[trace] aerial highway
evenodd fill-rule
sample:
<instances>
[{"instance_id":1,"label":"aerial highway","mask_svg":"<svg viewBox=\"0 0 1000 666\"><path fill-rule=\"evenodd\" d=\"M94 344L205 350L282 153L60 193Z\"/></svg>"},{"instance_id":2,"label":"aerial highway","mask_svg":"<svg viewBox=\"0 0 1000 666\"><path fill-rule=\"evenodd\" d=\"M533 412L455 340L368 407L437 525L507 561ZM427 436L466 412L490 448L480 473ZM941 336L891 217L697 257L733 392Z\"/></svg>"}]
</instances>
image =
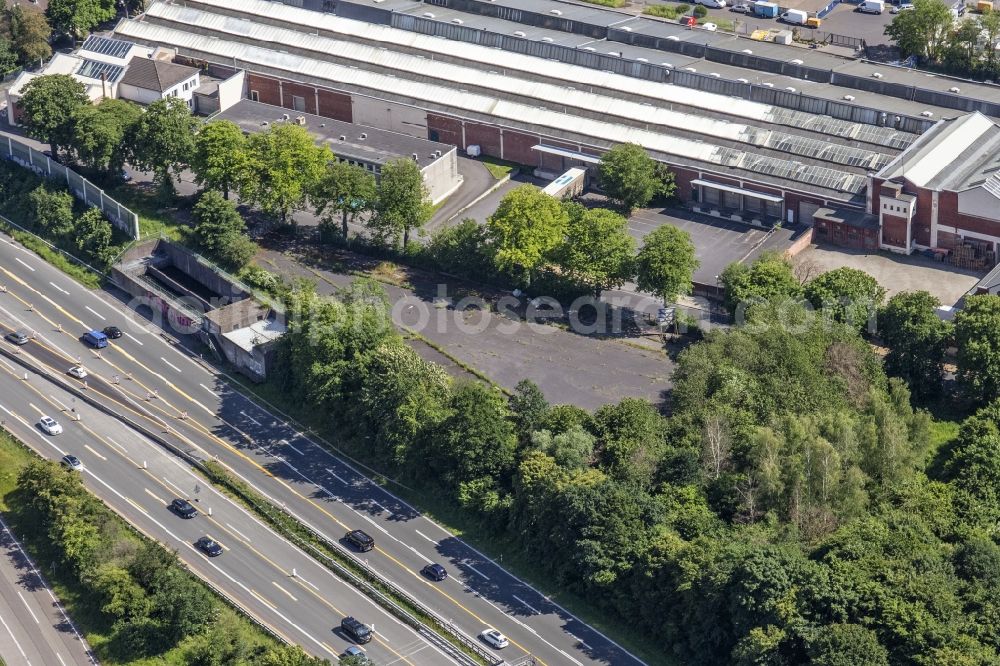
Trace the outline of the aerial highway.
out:
<instances>
[{"instance_id":1,"label":"aerial highway","mask_svg":"<svg viewBox=\"0 0 1000 666\"><path fill-rule=\"evenodd\" d=\"M220 461L239 477L330 541L342 540L347 530L363 529L376 538L375 550L355 556L472 638L491 626L509 636L510 646L497 654L513 664L530 655L541 665L642 664L636 657L452 534L364 475L360 468L296 428L274 409L235 391L220 373L184 346L185 342L136 315L109 293L89 291L5 237L0 243L0 282L7 290L0 294L0 323L33 331L35 338L24 351L57 372L65 372L68 365L79 361L90 371L92 385L111 384L120 408L168 428L184 441L193 456ZM119 327L124 335L96 354L77 340L85 331L111 325ZM441 583L429 580L419 572L427 563L443 564L450 577Z\"/></svg>"},{"instance_id":2,"label":"aerial highway","mask_svg":"<svg viewBox=\"0 0 1000 666\"><path fill-rule=\"evenodd\" d=\"M28 666L90 666L97 663L92 656L89 647L36 567L6 523L0 518L0 656L9 664L24 664Z\"/></svg>"},{"instance_id":3,"label":"aerial highway","mask_svg":"<svg viewBox=\"0 0 1000 666\"><path fill-rule=\"evenodd\" d=\"M6 428L42 456L56 461L73 454L83 465L79 472L88 488L141 532L177 552L189 569L234 601L269 630L286 641L302 646L309 653L333 660L355 641L340 631L340 620L350 614L374 628L374 639L364 647L376 663L427 666L455 663L407 626L403 625L363 594L279 536L192 471L187 464L111 416L104 414L56 385L5 358L0 358L0 415ZM186 520L169 507L174 499L187 499L199 511L197 516ZM203 535L215 540L224 550L218 557L209 557L194 545ZM42 416L55 418L63 432L49 435L37 425Z\"/></svg>"}]
</instances>

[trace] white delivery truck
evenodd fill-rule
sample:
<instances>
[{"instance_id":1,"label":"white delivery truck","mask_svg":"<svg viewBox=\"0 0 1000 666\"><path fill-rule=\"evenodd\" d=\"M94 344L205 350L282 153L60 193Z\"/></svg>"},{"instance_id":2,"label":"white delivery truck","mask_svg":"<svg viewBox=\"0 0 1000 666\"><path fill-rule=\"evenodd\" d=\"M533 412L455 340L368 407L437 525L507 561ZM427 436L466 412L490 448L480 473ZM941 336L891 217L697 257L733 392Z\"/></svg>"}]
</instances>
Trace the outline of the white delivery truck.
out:
<instances>
[{"instance_id":1,"label":"white delivery truck","mask_svg":"<svg viewBox=\"0 0 1000 666\"><path fill-rule=\"evenodd\" d=\"M795 25L805 25L808 19L808 14L806 11L794 9L791 9L781 14L780 18L787 23Z\"/></svg>"},{"instance_id":2,"label":"white delivery truck","mask_svg":"<svg viewBox=\"0 0 1000 666\"><path fill-rule=\"evenodd\" d=\"M878 14L882 14L885 8L885 4L884 0L864 0L859 6L859 11L863 13Z\"/></svg>"}]
</instances>

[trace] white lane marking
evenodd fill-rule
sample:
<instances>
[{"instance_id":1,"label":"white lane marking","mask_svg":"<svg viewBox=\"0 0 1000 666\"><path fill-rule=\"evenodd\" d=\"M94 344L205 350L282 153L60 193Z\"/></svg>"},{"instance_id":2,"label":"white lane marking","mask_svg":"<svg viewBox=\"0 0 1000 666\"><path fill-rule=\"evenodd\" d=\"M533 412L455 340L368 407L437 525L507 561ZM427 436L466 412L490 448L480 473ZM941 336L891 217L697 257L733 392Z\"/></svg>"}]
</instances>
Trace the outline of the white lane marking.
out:
<instances>
[{"instance_id":1,"label":"white lane marking","mask_svg":"<svg viewBox=\"0 0 1000 666\"><path fill-rule=\"evenodd\" d=\"M301 576L297 576L298 580L305 583L314 589L314 590L319 591L319 587L314 584Z\"/></svg>"},{"instance_id":2,"label":"white lane marking","mask_svg":"<svg viewBox=\"0 0 1000 666\"><path fill-rule=\"evenodd\" d=\"M256 425L261 426L262 424L258 421L241 410L240 414Z\"/></svg>"},{"instance_id":3,"label":"white lane marking","mask_svg":"<svg viewBox=\"0 0 1000 666\"><path fill-rule=\"evenodd\" d=\"M334 472L334 471L326 467L325 471L342 483L346 484L344 485L349 485L349 482L345 480Z\"/></svg>"},{"instance_id":4,"label":"white lane marking","mask_svg":"<svg viewBox=\"0 0 1000 666\"><path fill-rule=\"evenodd\" d=\"M86 309L103 321L106 321L106 318L88 306L84 306Z\"/></svg>"},{"instance_id":5,"label":"white lane marking","mask_svg":"<svg viewBox=\"0 0 1000 666\"><path fill-rule=\"evenodd\" d=\"M4 359L0 357L0 362L9 369L10 372L16 372L16 369L9 363Z\"/></svg>"},{"instance_id":6,"label":"white lane marking","mask_svg":"<svg viewBox=\"0 0 1000 666\"><path fill-rule=\"evenodd\" d=\"M179 492L181 497L185 496L185 492L178 486L165 477L163 477L163 481L172 487Z\"/></svg>"},{"instance_id":7,"label":"white lane marking","mask_svg":"<svg viewBox=\"0 0 1000 666\"><path fill-rule=\"evenodd\" d=\"M144 488L144 490L149 496L153 498L162 505L168 504L161 498L147 488Z\"/></svg>"},{"instance_id":8,"label":"white lane marking","mask_svg":"<svg viewBox=\"0 0 1000 666\"><path fill-rule=\"evenodd\" d=\"M84 448L86 449L103 461L107 461L107 458L103 455L95 450L88 444L84 444Z\"/></svg>"},{"instance_id":9,"label":"white lane marking","mask_svg":"<svg viewBox=\"0 0 1000 666\"><path fill-rule=\"evenodd\" d=\"M250 543L250 539L247 537L237 529L227 522L226 525L231 531L246 542Z\"/></svg>"},{"instance_id":10,"label":"white lane marking","mask_svg":"<svg viewBox=\"0 0 1000 666\"><path fill-rule=\"evenodd\" d=\"M70 292L69 292L55 284L54 282L50 281L49 280L49 284L56 289L61 292L67 295L70 295Z\"/></svg>"},{"instance_id":11,"label":"white lane marking","mask_svg":"<svg viewBox=\"0 0 1000 666\"><path fill-rule=\"evenodd\" d=\"M2 623L13 640L15 645L22 656L27 660L27 657L16 637L13 633L10 628L7 624L2 615L0 615L0 623Z\"/></svg>"},{"instance_id":12,"label":"white lane marking","mask_svg":"<svg viewBox=\"0 0 1000 666\"><path fill-rule=\"evenodd\" d=\"M490 580L490 578L478 570L470 564L466 563L462 563L463 565L487 580Z\"/></svg>"},{"instance_id":13,"label":"white lane marking","mask_svg":"<svg viewBox=\"0 0 1000 666\"><path fill-rule=\"evenodd\" d=\"M15 257L15 260L33 272L36 270L32 267L17 257Z\"/></svg>"},{"instance_id":14,"label":"white lane marking","mask_svg":"<svg viewBox=\"0 0 1000 666\"><path fill-rule=\"evenodd\" d=\"M416 555L427 563L432 564L434 560L431 560L411 546L404 544L410 550Z\"/></svg>"},{"instance_id":15,"label":"white lane marking","mask_svg":"<svg viewBox=\"0 0 1000 666\"><path fill-rule=\"evenodd\" d=\"M58 405L62 411L66 411L66 406L57 398L53 395L51 394L50 393L49 398Z\"/></svg>"},{"instance_id":16,"label":"white lane marking","mask_svg":"<svg viewBox=\"0 0 1000 666\"><path fill-rule=\"evenodd\" d=\"M376 528L388 536L391 536L388 531L381 526L368 516L364 514L361 514L362 517L370 523Z\"/></svg>"},{"instance_id":17,"label":"white lane marking","mask_svg":"<svg viewBox=\"0 0 1000 666\"><path fill-rule=\"evenodd\" d=\"M61 656L61 654L57 652L56 655L59 661L62 666L66 666L65 662Z\"/></svg>"},{"instance_id":18,"label":"white lane marking","mask_svg":"<svg viewBox=\"0 0 1000 666\"><path fill-rule=\"evenodd\" d=\"M525 601L516 595L512 595L513 598L529 609L532 613L537 615L541 614L540 612Z\"/></svg>"},{"instance_id":19,"label":"white lane marking","mask_svg":"<svg viewBox=\"0 0 1000 666\"><path fill-rule=\"evenodd\" d=\"M293 445L288 441L288 440L284 439L279 441L279 445L286 446L291 449L297 453L301 456L305 454L302 451Z\"/></svg>"},{"instance_id":20,"label":"white lane marking","mask_svg":"<svg viewBox=\"0 0 1000 666\"><path fill-rule=\"evenodd\" d=\"M571 656L564 650L560 648L557 650L561 653L568 659L578 666L582 666L582 663Z\"/></svg>"},{"instance_id":21,"label":"white lane marking","mask_svg":"<svg viewBox=\"0 0 1000 666\"><path fill-rule=\"evenodd\" d=\"M168 361L163 357L161 355L160 359L167 365L179 373L182 372L179 368Z\"/></svg>"},{"instance_id":22,"label":"white lane marking","mask_svg":"<svg viewBox=\"0 0 1000 666\"><path fill-rule=\"evenodd\" d=\"M437 545L436 541L428 537L424 534L418 530L415 530L416 534L417 534L429 542L433 544Z\"/></svg>"},{"instance_id":23,"label":"white lane marking","mask_svg":"<svg viewBox=\"0 0 1000 666\"><path fill-rule=\"evenodd\" d=\"M370 504L372 504L378 507L383 511L389 514L390 519L394 514L382 505L379 503L373 500L369 500Z\"/></svg>"},{"instance_id":24,"label":"white lane marking","mask_svg":"<svg viewBox=\"0 0 1000 666\"><path fill-rule=\"evenodd\" d=\"M213 390L207 387L203 384L199 383L199 386L214 395L215 393Z\"/></svg>"},{"instance_id":25,"label":"white lane marking","mask_svg":"<svg viewBox=\"0 0 1000 666\"><path fill-rule=\"evenodd\" d=\"M141 346L144 346L144 343L139 340L138 339L127 332L124 332L125 337L126 336Z\"/></svg>"},{"instance_id":26,"label":"white lane marking","mask_svg":"<svg viewBox=\"0 0 1000 666\"><path fill-rule=\"evenodd\" d=\"M17 590L17 593L25 607L28 611L36 624L40 624L39 620L33 611L20 591L21 590Z\"/></svg>"},{"instance_id":27,"label":"white lane marking","mask_svg":"<svg viewBox=\"0 0 1000 666\"><path fill-rule=\"evenodd\" d=\"M298 599L283 587L275 581L271 581L273 585L290 598L293 602L298 602Z\"/></svg>"},{"instance_id":28,"label":"white lane marking","mask_svg":"<svg viewBox=\"0 0 1000 666\"><path fill-rule=\"evenodd\" d=\"M126 449L115 441L109 437L105 437L106 440L120 450L122 453L126 454L128 453Z\"/></svg>"}]
</instances>

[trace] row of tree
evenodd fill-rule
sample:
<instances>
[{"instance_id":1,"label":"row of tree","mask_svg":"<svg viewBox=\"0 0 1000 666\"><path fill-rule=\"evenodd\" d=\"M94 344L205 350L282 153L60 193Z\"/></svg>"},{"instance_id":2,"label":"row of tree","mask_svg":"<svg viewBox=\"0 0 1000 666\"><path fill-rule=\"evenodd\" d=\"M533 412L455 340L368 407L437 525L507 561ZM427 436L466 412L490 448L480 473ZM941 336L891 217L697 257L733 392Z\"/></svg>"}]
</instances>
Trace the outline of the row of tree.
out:
<instances>
[{"instance_id":1,"label":"row of tree","mask_svg":"<svg viewBox=\"0 0 1000 666\"><path fill-rule=\"evenodd\" d=\"M990 664L1000 659L1000 633L990 619L1000 612L1000 600L990 591L1000 584L1000 550L995 533L1000 487L996 405L970 419L956 444L938 449L927 413L913 411L905 383L886 377L881 360L853 326L778 297L758 301L747 313L747 326L713 333L681 354L673 380L672 415L666 419L648 402L630 398L590 413L569 405L549 405L535 385L522 381L510 399L484 383L457 381L409 348L392 327L384 294L372 283L358 282L331 302L301 288L288 295L292 323L281 343L274 381L289 401L328 415L329 424L358 455L413 487L445 497L530 558L551 582L628 621L681 663L869 665L902 664Z\"/></svg>"},{"instance_id":2,"label":"row of tree","mask_svg":"<svg viewBox=\"0 0 1000 666\"><path fill-rule=\"evenodd\" d=\"M885 32L905 55L916 56L926 63L942 67L950 72L964 76L993 79L1000 73L996 50L1000 37L1000 11L988 10L977 16L967 16L957 21L950 3L939 0L914 0L914 9L898 13L890 24L885 27Z\"/></svg>"},{"instance_id":3,"label":"row of tree","mask_svg":"<svg viewBox=\"0 0 1000 666\"><path fill-rule=\"evenodd\" d=\"M36 63L48 58L52 52L50 44L51 29L42 12L18 4L0 9L0 73L10 72L18 66Z\"/></svg>"},{"instance_id":4,"label":"row of tree","mask_svg":"<svg viewBox=\"0 0 1000 666\"><path fill-rule=\"evenodd\" d=\"M181 647L185 664L211 666L330 666L328 661L308 657L298 648L278 647L228 610L185 570L175 555L154 542L134 537L125 524L84 488L80 475L46 461L36 461L23 468L18 477L17 492L23 499L21 523L33 530L28 536L45 543L60 569L79 587L82 595L93 602L99 617L93 619L110 628L108 641L94 646L100 659L123 663L150 658Z\"/></svg>"}]
</instances>

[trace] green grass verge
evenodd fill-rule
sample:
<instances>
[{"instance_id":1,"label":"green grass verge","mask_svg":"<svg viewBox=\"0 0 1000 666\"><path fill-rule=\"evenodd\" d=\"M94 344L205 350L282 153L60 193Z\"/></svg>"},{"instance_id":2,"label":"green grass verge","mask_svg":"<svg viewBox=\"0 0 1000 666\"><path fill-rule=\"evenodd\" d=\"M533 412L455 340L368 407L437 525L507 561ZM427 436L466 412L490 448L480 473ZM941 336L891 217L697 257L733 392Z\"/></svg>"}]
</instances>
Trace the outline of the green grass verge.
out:
<instances>
[{"instance_id":1,"label":"green grass verge","mask_svg":"<svg viewBox=\"0 0 1000 666\"><path fill-rule=\"evenodd\" d=\"M668 19L675 20L690 10L690 6L686 5L665 5L659 4L646 6L643 10L643 14Z\"/></svg>"},{"instance_id":2,"label":"green grass verge","mask_svg":"<svg viewBox=\"0 0 1000 666\"><path fill-rule=\"evenodd\" d=\"M616 8L620 8L625 6L627 4L627 0L582 0L585 2L598 5Z\"/></svg>"},{"instance_id":3,"label":"green grass verge","mask_svg":"<svg viewBox=\"0 0 1000 666\"><path fill-rule=\"evenodd\" d=\"M82 588L68 569L60 565L61 557L50 547L47 535L36 530L30 511L26 511L25 498L20 496L16 488L18 473L38 456L20 443L4 430L0 430L0 508L13 532L20 537L22 543L74 622L104 666L189 666L188 652L193 642L199 640L200 636L192 636L168 651L152 657L124 660L118 659L109 651L111 628L101 611L99 600ZM250 645L274 645L274 641L220 599L218 613L219 621L237 630ZM116 516L116 520L125 525L125 521ZM136 533L135 540L141 539Z\"/></svg>"},{"instance_id":4,"label":"green grass verge","mask_svg":"<svg viewBox=\"0 0 1000 666\"><path fill-rule=\"evenodd\" d=\"M429 616L387 587L362 566L306 529L303 524L289 514L273 505L242 481L234 477L220 464L210 460L203 465L210 481L254 513L279 534L308 553L315 555L319 553L340 565L390 599L427 627L436 628L438 634L481 664L488 664L480 656L469 650ZM365 589L348 579L323 557L316 557L317 561L366 593ZM391 609L383 605L386 610L393 614Z\"/></svg>"},{"instance_id":5,"label":"green grass verge","mask_svg":"<svg viewBox=\"0 0 1000 666\"><path fill-rule=\"evenodd\" d=\"M485 167L496 180L500 180L515 171L520 169L519 165L515 163L490 157L483 156L479 158Z\"/></svg>"},{"instance_id":6,"label":"green grass verge","mask_svg":"<svg viewBox=\"0 0 1000 666\"><path fill-rule=\"evenodd\" d=\"M115 189L111 194L117 201L137 214L139 218L140 238L162 237L183 243L188 240L190 230L189 226L172 218L158 201L156 194L141 189L134 185L122 185Z\"/></svg>"},{"instance_id":7,"label":"green grass verge","mask_svg":"<svg viewBox=\"0 0 1000 666\"><path fill-rule=\"evenodd\" d=\"M100 287L102 280L101 276L69 259L61 252L53 249L43 241L34 235L16 229L0 220L0 229L47 262L63 272L87 288L96 289Z\"/></svg>"}]
</instances>

